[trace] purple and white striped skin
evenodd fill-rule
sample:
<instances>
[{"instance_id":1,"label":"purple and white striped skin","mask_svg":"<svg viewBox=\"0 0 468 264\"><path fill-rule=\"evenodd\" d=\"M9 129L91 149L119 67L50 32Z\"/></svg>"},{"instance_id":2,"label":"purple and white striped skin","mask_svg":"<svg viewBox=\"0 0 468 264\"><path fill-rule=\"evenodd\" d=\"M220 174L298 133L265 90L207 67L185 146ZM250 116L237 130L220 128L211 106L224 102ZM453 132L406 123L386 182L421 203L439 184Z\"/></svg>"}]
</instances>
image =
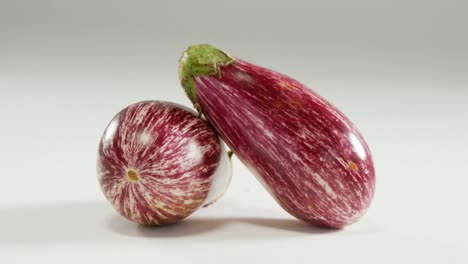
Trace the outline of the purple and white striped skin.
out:
<instances>
[{"instance_id":1,"label":"purple and white striped skin","mask_svg":"<svg viewBox=\"0 0 468 264\"><path fill-rule=\"evenodd\" d=\"M158 101L146 101L131 105L117 114L109 124L103 135L99 146L98 161L98 179L103 193L121 215L135 222L146 225L162 225L174 223L190 215L201 206L211 204L223 194L230 180L230 164L228 156L219 138L207 122L197 116L194 111L173 103Z\"/></svg>"},{"instance_id":2,"label":"purple and white striped skin","mask_svg":"<svg viewBox=\"0 0 468 264\"><path fill-rule=\"evenodd\" d=\"M375 185L374 167L370 151L361 134L348 118L318 94L292 78L274 71L232 57L210 45L196 45L189 48L182 56L179 67L182 84L195 107L203 113L221 137L236 155L263 184L282 207L292 215L306 222L325 227L340 228L357 221L367 210L373 197ZM208 60L212 70L205 69L201 64ZM217 50L207 55L212 48ZM193 83L188 82L188 78L193 78Z\"/></svg>"}]
</instances>

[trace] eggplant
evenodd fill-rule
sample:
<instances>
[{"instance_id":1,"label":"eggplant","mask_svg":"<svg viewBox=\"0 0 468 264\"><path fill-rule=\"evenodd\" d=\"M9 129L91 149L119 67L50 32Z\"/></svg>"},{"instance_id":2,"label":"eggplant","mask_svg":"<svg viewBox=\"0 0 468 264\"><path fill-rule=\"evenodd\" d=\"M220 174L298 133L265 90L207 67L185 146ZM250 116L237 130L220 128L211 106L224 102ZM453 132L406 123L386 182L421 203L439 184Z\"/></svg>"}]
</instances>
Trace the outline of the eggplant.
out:
<instances>
[{"instance_id":1,"label":"eggplant","mask_svg":"<svg viewBox=\"0 0 468 264\"><path fill-rule=\"evenodd\" d=\"M332 228L341 228L357 221L367 211L373 197L375 188L375 172L372 158L369 148L360 132L344 114L321 96L303 84L288 76L234 57L212 45L202 44L191 46L183 53L179 61L179 77L184 90L199 114L203 114L234 153L250 170L283 208L296 218L315 225Z\"/></svg>"},{"instance_id":2,"label":"eggplant","mask_svg":"<svg viewBox=\"0 0 468 264\"><path fill-rule=\"evenodd\" d=\"M118 113L109 124L104 132L99 145L97 168L99 185L106 198L121 215L130 220L143 225L168 225L179 221L189 216L201 206L206 206L217 200L224 192L229 184L231 175L229 158L219 137L206 121L198 117L194 111L178 104L161 101L145 101L130 105Z\"/></svg>"}]
</instances>

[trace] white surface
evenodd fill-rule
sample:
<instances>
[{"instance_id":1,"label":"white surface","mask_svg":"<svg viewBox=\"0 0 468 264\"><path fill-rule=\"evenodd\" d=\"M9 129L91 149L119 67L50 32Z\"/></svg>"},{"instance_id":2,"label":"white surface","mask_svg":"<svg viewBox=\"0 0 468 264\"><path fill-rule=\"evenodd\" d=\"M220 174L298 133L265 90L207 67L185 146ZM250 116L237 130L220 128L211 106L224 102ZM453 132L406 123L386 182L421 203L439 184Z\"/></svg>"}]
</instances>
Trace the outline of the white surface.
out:
<instances>
[{"instance_id":1,"label":"white surface","mask_svg":"<svg viewBox=\"0 0 468 264\"><path fill-rule=\"evenodd\" d=\"M0 263L81 263L85 262L122 263L154 262L159 263L244 263L248 261L273 263L468 263L468 167L468 48L466 4L453 1L428 2L402 1L343 2L336 5L314 3L266 4L239 2L239 6L207 5L206 1L184 8L179 5L136 1L131 3L97 1L89 4L85 1L13 1L0 3L0 172ZM145 99L170 100L190 106L178 84L176 60L186 45L199 42L211 42L242 58L286 73L309 85L336 105L354 121L367 139L374 157L377 175L377 188L373 206L360 222L343 230L333 232L314 228L300 223L283 211L239 161L235 158L232 184L223 198L212 206L201 210L180 224L158 229L141 228L123 219L116 214L101 194L96 180L95 165L97 146L101 133L114 114L126 105ZM209 27L193 28L191 12L207 15L197 19L202 25L220 21Z\"/></svg>"}]
</instances>

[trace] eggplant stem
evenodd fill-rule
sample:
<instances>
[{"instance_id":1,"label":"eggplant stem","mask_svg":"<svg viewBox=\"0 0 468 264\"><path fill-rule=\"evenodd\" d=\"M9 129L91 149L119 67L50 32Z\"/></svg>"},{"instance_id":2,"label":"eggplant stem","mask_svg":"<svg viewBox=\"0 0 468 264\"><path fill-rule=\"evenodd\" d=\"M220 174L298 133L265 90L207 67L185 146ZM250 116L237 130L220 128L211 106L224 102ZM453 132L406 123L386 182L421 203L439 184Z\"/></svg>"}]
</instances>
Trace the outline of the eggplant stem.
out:
<instances>
[{"instance_id":1,"label":"eggplant stem","mask_svg":"<svg viewBox=\"0 0 468 264\"><path fill-rule=\"evenodd\" d=\"M182 55L179 60L179 77L181 84L196 110L200 113L202 112L201 105L200 107L196 90L194 77L199 76L214 76L219 79L222 78L220 68L221 66L225 67L235 62L235 59L225 52L209 44L190 45Z\"/></svg>"}]
</instances>

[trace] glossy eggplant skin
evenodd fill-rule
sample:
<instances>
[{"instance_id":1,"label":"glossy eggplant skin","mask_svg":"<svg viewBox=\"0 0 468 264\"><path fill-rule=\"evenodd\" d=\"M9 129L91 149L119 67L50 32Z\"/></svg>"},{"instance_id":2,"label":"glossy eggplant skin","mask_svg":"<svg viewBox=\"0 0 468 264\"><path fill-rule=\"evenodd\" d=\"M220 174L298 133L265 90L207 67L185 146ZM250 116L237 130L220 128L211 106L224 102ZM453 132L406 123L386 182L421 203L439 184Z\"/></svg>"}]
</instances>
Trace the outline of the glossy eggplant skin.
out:
<instances>
[{"instance_id":1,"label":"glossy eggplant skin","mask_svg":"<svg viewBox=\"0 0 468 264\"><path fill-rule=\"evenodd\" d=\"M292 215L306 222L325 227L339 228L357 221L367 210L373 197L375 186L375 175L371 153L361 134L348 118L321 96L297 81L283 74L231 57L232 61L214 67L216 72L207 74L192 74L196 97L193 104L200 110L231 149L269 191L281 206ZM180 62L197 61L189 56L196 56L196 53L185 52ZM190 67L181 64L181 79L183 85L184 75Z\"/></svg>"},{"instance_id":2,"label":"glossy eggplant skin","mask_svg":"<svg viewBox=\"0 0 468 264\"><path fill-rule=\"evenodd\" d=\"M207 122L197 116L194 111L177 104L163 101L145 101L130 105L118 113L108 125L100 141L97 162L98 179L101 189L108 200L121 215L130 220L145 225L165 225L177 222L187 217L201 206L210 204L217 200L224 192L230 180L230 165L228 157L220 140L216 133Z\"/></svg>"}]
</instances>

